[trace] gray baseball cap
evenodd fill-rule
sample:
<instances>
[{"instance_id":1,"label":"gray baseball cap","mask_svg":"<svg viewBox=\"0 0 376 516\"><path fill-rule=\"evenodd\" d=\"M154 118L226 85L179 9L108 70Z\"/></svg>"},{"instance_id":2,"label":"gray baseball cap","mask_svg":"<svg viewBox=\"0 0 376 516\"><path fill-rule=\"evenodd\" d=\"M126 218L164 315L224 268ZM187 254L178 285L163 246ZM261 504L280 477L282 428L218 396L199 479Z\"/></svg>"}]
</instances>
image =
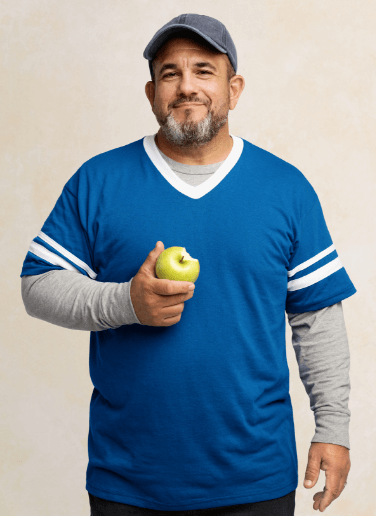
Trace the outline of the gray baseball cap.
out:
<instances>
[{"instance_id":1,"label":"gray baseball cap","mask_svg":"<svg viewBox=\"0 0 376 516\"><path fill-rule=\"evenodd\" d=\"M214 18L205 15L193 14L183 14L174 18L157 31L144 50L143 57L149 61L149 69L152 78L153 76L152 61L158 51L167 41L173 33L183 30L191 30L199 35L220 52L226 53L234 69L235 73L237 72L237 54L235 45L227 29L221 22Z\"/></svg>"}]
</instances>

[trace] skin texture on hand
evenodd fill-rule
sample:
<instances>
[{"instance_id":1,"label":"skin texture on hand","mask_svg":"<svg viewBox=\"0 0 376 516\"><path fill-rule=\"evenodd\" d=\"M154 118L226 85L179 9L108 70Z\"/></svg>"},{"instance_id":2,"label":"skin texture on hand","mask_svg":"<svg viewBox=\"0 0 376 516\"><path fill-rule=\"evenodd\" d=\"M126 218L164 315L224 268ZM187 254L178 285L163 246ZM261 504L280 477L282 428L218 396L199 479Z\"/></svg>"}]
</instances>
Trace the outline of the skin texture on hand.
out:
<instances>
[{"instance_id":1,"label":"skin texture on hand","mask_svg":"<svg viewBox=\"0 0 376 516\"><path fill-rule=\"evenodd\" d=\"M177 281L165 279L158 279L155 272L156 263L159 256L164 250L163 242L158 241L154 249L149 254L137 273L132 280L130 291L131 301L138 319L143 325L156 326L170 326L180 321L184 307L184 302L192 298L195 284L187 281Z\"/></svg>"},{"instance_id":2,"label":"skin texture on hand","mask_svg":"<svg viewBox=\"0 0 376 516\"><path fill-rule=\"evenodd\" d=\"M314 502L313 509L322 512L336 499L340 496L344 488L351 465L349 449L340 445L316 442L312 442L310 448L308 455L308 462L305 475L304 487L311 489L314 487L319 479L320 470L325 471L325 486L323 491L316 492L313 497ZM307 480L313 481L311 486L307 486Z\"/></svg>"}]
</instances>

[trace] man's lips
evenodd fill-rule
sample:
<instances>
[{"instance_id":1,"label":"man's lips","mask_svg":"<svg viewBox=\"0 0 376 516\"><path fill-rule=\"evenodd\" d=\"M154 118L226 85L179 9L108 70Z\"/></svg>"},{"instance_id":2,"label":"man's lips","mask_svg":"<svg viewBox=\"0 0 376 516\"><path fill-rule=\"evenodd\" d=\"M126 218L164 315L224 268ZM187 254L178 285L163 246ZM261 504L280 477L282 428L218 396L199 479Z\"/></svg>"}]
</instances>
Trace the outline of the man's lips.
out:
<instances>
[{"instance_id":1,"label":"man's lips","mask_svg":"<svg viewBox=\"0 0 376 516\"><path fill-rule=\"evenodd\" d=\"M189 105L187 106L194 105L205 105L201 103L182 103L180 104L175 106L175 108L177 108L181 106L185 106Z\"/></svg>"}]
</instances>

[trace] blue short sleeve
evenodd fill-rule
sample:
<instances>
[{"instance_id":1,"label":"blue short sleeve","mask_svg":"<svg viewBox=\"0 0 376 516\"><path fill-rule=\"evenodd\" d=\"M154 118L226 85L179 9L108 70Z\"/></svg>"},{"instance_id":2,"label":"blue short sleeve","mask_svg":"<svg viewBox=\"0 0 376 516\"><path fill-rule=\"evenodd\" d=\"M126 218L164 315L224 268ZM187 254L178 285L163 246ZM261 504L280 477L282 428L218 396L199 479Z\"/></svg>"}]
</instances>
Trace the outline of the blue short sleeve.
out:
<instances>
[{"instance_id":1,"label":"blue short sleeve","mask_svg":"<svg viewBox=\"0 0 376 516\"><path fill-rule=\"evenodd\" d=\"M75 186L77 178L75 174L65 186L53 209L36 237L32 240L22 267L21 277L25 275L37 275L52 270L66 270L77 271L93 279L97 276L93 261L92 252L87 232L84 227L85 215L80 207Z\"/></svg>"},{"instance_id":2,"label":"blue short sleeve","mask_svg":"<svg viewBox=\"0 0 376 516\"><path fill-rule=\"evenodd\" d=\"M301 313L320 309L346 299L357 292L345 269L338 254L329 232L319 199L315 193L315 200L312 206L302 220L294 245L294 249L289 261L286 306L286 313Z\"/></svg>"}]
</instances>

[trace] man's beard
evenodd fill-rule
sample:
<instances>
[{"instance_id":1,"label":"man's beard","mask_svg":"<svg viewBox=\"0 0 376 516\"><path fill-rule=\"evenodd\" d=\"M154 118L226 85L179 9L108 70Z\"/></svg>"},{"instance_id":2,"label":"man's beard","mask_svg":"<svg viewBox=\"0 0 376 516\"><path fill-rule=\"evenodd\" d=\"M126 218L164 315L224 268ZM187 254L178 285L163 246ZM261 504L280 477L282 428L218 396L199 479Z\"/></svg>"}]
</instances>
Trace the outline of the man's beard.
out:
<instances>
[{"instance_id":1,"label":"man's beard","mask_svg":"<svg viewBox=\"0 0 376 516\"><path fill-rule=\"evenodd\" d=\"M186 120L180 123L176 121L171 112L166 116L161 115L155 109L153 111L163 134L167 141L176 146L183 147L189 147L194 148L199 147L209 142L215 137L226 122L228 118L229 108L225 113L222 109L217 115L210 108L206 117L200 121ZM182 108L179 109L190 109L191 113L194 108ZM199 100L191 100L191 102L199 102ZM183 102L181 99L178 104ZM186 103L189 100L185 99Z\"/></svg>"}]
</instances>

